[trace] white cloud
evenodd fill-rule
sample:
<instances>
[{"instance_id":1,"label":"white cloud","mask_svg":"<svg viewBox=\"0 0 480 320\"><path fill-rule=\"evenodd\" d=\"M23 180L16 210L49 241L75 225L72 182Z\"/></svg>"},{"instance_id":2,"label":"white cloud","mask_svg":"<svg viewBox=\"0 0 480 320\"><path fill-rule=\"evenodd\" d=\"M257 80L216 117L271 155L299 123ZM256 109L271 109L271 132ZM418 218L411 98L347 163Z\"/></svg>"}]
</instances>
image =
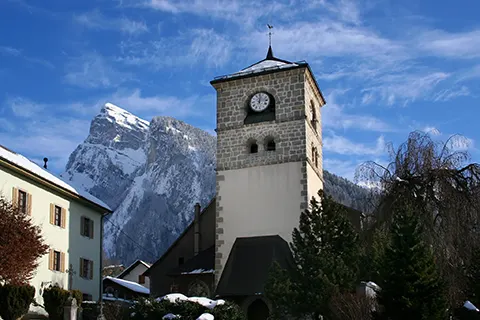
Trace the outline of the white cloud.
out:
<instances>
[{"instance_id":1,"label":"white cloud","mask_svg":"<svg viewBox=\"0 0 480 320\"><path fill-rule=\"evenodd\" d=\"M469 89L465 86L460 87L460 88L456 87L445 89L435 94L433 100L436 101L440 101L445 102L443 101L448 101L457 97L465 96L469 96L471 93Z\"/></svg>"},{"instance_id":2,"label":"white cloud","mask_svg":"<svg viewBox=\"0 0 480 320\"><path fill-rule=\"evenodd\" d=\"M138 21L132 20L126 17L117 18L107 17L97 10L89 12L80 14L74 16L74 21L88 28L96 30L108 30L119 31L126 34L133 35L141 34L149 31L147 24L143 21Z\"/></svg>"},{"instance_id":3,"label":"white cloud","mask_svg":"<svg viewBox=\"0 0 480 320\"><path fill-rule=\"evenodd\" d=\"M373 155L375 156L383 154L385 151L385 141L383 136L379 137L374 145L368 146L362 143L356 143L342 136L335 135L327 136L323 139L325 150L333 153L345 155Z\"/></svg>"},{"instance_id":4,"label":"white cloud","mask_svg":"<svg viewBox=\"0 0 480 320\"><path fill-rule=\"evenodd\" d=\"M14 56L17 56L21 55L21 50L19 50L19 49L7 46L0 46L0 53L2 54Z\"/></svg>"},{"instance_id":5,"label":"white cloud","mask_svg":"<svg viewBox=\"0 0 480 320\"><path fill-rule=\"evenodd\" d=\"M396 130L382 120L373 116L366 114L349 114L344 109L337 101L337 97L346 94L346 90L332 90L326 97L327 105L322 108L322 125L327 128L342 129L357 129L369 131L384 132L391 132Z\"/></svg>"},{"instance_id":6,"label":"white cloud","mask_svg":"<svg viewBox=\"0 0 480 320\"><path fill-rule=\"evenodd\" d=\"M120 91L105 99L131 112L146 118L163 115L175 117L183 117L192 116L201 117L206 114L206 105L211 104L212 108L214 105L214 100L213 96L193 96L184 98L180 98L173 96L163 96L159 95L147 96L143 94L139 88L131 91Z\"/></svg>"},{"instance_id":7,"label":"white cloud","mask_svg":"<svg viewBox=\"0 0 480 320\"><path fill-rule=\"evenodd\" d=\"M105 88L117 86L127 81L132 80L132 76L130 74L118 71L110 65L104 57L96 53L90 53L77 57L71 58L66 67L65 81L69 84L84 88L96 88L101 87Z\"/></svg>"},{"instance_id":8,"label":"white cloud","mask_svg":"<svg viewBox=\"0 0 480 320\"><path fill-rule=\"evenodd\" d=\"M452 58L465 59L476 58L480 57L480 30L476 29L470 31L454 33L450 33L442 30L428 30L421 33L416 40L419 49L430 55Z\"/></svg>"},{"instance_id":9,"label":"white cloud","mask_svg":"<svg viewBox=\"0 0 480 320\"><path fill-rule=\"evenodd\" d=\"M166 67L185 67L185 66L198 68L199 66L216 67L223 65L229 60L233 45L230 40L223 35L218 33L212 29L193 29L187 33L183 33L176 37L145 42L137 41L123 41L120 45L120 53L116 59L118 61L128 65L153 67L159 69Z\"/></svg>"},{"instance_id":10,"label":"white cloud","mask_svg":"<svg viewBox=\"0 0 480 320\"><path fill-rule=\"evenodd\" d=\"M37 116L40 112L44 110L45 106L37 103L26 98L22 97L8 97L5 103L12 111L16 116L27 118L34 116Z\"/></svg>"}]
</instances>

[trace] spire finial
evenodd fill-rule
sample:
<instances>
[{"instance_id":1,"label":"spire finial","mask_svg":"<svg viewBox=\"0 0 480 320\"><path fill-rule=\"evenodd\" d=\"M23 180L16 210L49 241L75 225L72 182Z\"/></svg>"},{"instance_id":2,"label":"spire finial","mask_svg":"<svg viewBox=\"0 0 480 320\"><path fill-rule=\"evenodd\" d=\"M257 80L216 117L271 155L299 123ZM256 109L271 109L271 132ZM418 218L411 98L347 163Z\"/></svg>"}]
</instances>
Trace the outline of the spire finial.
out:
<instances>
[{"instance_id":1,"label":"spire finial","mask_svg":"<svg viewBox=\"0 0 480 320\"><path fill-rule=\"evenodd\" d=\"M272 32L273 26L271 24L267 24L268 30L269 28L269 34L268 32L269 38L269 47L271 47Z\"/></svg>"}]
</instances>

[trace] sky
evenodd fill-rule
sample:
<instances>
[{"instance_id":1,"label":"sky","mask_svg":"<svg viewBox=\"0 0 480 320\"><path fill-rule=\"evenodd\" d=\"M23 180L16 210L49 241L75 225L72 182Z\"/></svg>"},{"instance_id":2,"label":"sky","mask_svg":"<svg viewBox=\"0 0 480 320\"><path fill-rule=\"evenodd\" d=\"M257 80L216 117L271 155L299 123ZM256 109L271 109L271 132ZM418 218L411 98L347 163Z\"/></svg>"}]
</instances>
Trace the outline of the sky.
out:
<instances>
[{"instance_id":1,"label":"sky","mask_svg":"<svg viewBox=\"0 0 480 320\"><path fill-rule=\"evenodd\" d=\"M386 145L397 146L408 138L409 131L420 130L428 133L435 139L444 141L456 133L465 137L456 147L471 152L471 162L480 162L478 119L480 115L480 22L478 15L480 4L477 0L402 0L290 0L276 1L254 0L96 0L66 1L0 0L0 143L39 162L46 156L52 171L62 173L70 154L88 135L90 122L104 103L111 102L147 120L160 115L172 116L212 133L215 127L215 91L209 83L214 77L235 72L265 57L268 46L267 23L273 24L272 47L276 57L292 61L306 60L310 64L327 103L322 109L324 167L334 173L353 180L356 166L370 159L384 164L387 160Z\"/></svg>"}]
</instances>

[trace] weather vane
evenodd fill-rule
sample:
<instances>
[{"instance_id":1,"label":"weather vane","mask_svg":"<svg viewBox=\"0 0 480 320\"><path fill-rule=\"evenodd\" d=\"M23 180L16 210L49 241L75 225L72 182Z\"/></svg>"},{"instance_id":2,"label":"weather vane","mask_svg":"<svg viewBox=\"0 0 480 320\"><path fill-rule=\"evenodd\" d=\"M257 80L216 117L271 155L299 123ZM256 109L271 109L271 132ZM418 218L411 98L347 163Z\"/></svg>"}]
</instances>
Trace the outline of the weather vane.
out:
<instances>
[{"instance_id":1,"label":"weather vane","mask_svg":"<svg viewBox=\"0 0 480 320\"><path fill-rule=\"evenodd\" d=\"M269 28L269 34L268 32L269 38L269 46L271 46L272 32L273 26L269 24L267 24L268 30Z\"/></svg>"}]
</instances>

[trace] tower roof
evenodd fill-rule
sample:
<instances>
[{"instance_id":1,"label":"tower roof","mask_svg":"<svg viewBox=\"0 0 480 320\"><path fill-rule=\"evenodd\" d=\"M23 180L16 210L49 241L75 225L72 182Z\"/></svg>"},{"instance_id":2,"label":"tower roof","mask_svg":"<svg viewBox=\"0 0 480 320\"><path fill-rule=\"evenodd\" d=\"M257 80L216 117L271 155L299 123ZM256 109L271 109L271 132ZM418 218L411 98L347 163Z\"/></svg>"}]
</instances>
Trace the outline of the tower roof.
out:
<instances>
[{"instance_id":1,"label":"tower roof","mask_svg":"<svg viewBox=\"0 0 480 320\"><path fill-rule=\"evenodd\" d=\"M279 70L304 66L309 66L305 61L292 62L275 57L271 46L269 46L267 53L266 58L255 63L237 72L227 75L216 77L211 83L219 82L228 79L236 78L240 77L244 77L255 74L262 73L267 73Z\"/></svg>"}]
</instances>

